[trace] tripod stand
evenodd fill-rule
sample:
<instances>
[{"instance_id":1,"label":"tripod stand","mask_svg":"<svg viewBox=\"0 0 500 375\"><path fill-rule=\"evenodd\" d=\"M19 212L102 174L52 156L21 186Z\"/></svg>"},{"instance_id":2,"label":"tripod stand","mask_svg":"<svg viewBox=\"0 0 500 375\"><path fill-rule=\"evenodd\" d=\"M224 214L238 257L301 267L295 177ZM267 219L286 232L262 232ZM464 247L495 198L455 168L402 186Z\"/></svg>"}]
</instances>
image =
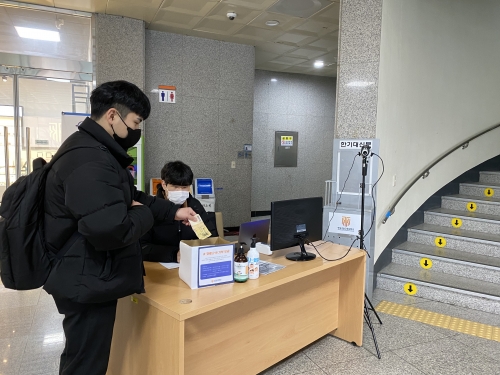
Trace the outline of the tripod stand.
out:
<instances>
[{"instance_id":1,"label":"tripod stand","mask_svg":"<svg viewBox=\"0 0 500 375\"><path fill-rule=\"evenodd\" d=\"M362 158L362 176L361 191L362 189L361 198L361 224L359 233L360 243L360 247L363 251L364 247L364 218L365 196L366 185L365 182L367 173L368 165L368 157L370 153L370 146L364 144L361 149L360 155ZM372 323L370 315L370 311L374 312L380 324L383 324L380 318L368 297L365 292L364 311L364 318L372 334L373 339L377 353L378 358L381 359L381 356L376 337L373 324ZM368 251L365 250L368 256L369 256Z\"/></svg>"}]
</instances>

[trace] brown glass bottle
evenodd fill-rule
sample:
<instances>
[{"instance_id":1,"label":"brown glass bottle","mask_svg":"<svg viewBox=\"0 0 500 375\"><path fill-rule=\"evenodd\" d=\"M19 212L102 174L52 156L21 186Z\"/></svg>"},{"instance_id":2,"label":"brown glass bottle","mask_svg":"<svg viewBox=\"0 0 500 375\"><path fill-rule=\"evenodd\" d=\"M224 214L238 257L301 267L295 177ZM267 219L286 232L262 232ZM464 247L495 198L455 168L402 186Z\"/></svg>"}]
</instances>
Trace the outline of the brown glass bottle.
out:
<instances>
[{"instance_id":1,"label":"brown glass bottle","mask_svg":"<svg viewBox=\"0 0 500 375\"><path fill-rule=\"evenodd\" d=\"M241 243L239 248L235 256L234 263L234 278L235 282L243 283L247 281L249 276L248 271L248 260L244 252L243 245L245 243Z\"/></svg>"}]
</instances>

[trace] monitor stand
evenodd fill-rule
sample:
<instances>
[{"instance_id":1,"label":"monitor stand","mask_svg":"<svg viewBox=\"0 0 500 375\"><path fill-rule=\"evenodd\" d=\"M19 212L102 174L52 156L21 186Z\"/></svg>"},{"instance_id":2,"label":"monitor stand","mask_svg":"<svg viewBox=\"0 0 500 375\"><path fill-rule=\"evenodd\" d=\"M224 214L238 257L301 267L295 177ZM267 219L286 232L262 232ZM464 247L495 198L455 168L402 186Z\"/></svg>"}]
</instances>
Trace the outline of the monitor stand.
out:
<instances>
[{"instance_id":1,"label":"monitor stand","mask_svg":"<svg viewBox=\"0 0 500 375\"><path fill-rule=\"evenodd\" d=\"M307 232L302 234L297 234L293 237L298 239L301 252L295 252L289 253L286 255L286 259L293 261L308 261L312 260L316 258L316 255L312 253L307 252L305 249L305 241L307 236Z\"/></svg>"}]
</instances>

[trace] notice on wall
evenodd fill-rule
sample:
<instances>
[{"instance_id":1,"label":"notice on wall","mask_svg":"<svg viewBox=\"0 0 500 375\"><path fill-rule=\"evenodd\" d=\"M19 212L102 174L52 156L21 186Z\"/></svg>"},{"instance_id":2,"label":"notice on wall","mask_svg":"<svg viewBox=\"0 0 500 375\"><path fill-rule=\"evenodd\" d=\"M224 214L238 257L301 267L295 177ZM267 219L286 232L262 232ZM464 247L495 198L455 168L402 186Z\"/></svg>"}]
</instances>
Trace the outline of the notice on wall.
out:
<instances>
[{"instance_id":1,"label":"notice on wall","mask_svg":"<svg viewBox=\"0 0 500 375\"><path fill-rule=\"evenodd\" d=\"M330 224L327 232L334 233L353 235L358 235L360 229L361 221L361 215L357 214L335 213L332 220L332 214L330 211L329 216L329 220Z\"/></svg>"},{"instance_id":2,"label":"notice on wall","mask_svg":"<svg viewBox=\"0 0 500 375\"><path fill-rule=\"evenodd\" d=\"M281 136L281 146L293 146L293 136Z\"/></svg>"},{"instance_id":3,"label":"notice on wall","mask_svg":"<svg viewBox=\"0 0 500 375\"><path fill-rule=\"evenodd\" d=\"M158 87L159 101L161 103L168 103L172 104L176 103L176 88L175 86L171 86L159 85Z\"/></svg>"}]
</instances>

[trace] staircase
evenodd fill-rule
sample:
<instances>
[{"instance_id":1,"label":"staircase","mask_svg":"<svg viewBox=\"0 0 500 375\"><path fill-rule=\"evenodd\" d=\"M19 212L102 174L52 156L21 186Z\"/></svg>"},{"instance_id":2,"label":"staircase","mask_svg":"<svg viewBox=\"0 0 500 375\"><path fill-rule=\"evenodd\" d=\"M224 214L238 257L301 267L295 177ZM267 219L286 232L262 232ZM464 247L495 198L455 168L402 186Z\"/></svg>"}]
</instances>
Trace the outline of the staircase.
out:
<instances>
[{"instance_id":1,"label":"staircase","mask_svg":"<svg viewBox=\"0 0 500 375\"><path fill-rule=\"evenodd\" d=\"M441 196L441 207L424 211L424 222L408 229L407 241L392 248L392 262L378 273L377 288L400 293L414 294L415 296L496 314L500 314L500 172L490 171L479 172L479 182L459 183L459 194Z\"/></svg>"}]
</instances>

